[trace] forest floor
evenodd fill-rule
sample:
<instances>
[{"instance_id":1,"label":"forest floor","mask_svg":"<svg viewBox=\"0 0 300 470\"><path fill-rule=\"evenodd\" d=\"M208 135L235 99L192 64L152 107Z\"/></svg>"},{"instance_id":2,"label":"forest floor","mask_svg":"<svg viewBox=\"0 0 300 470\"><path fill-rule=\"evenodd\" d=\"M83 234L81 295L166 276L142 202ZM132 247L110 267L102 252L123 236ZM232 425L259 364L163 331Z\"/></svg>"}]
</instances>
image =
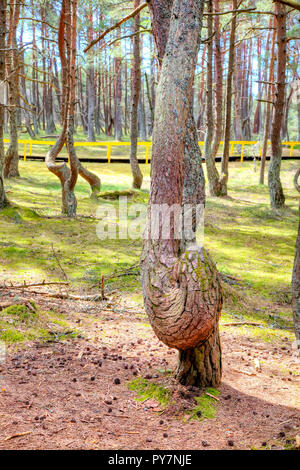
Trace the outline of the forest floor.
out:
<instances>
[{"instance_id":1,"label":"forest floor","mask_svg":"<svg viewBox=\"0 0 300 470\"><path fill-rule=\"evenodd\" d=\"M98 240L96 233L96 212L98 203L116 206L116 201L107 199L107 191L130 190L131 179L129 165L89 165L102 179L104 193L97 204L89 199L87 186L81 179L76 188L78 200L78 219L70 220L60 217L60 187L54 176L48 173L43 164L35 162L22 163L20 169L22 177L8 182L8 193L12 206L0 214L0 368L0 449L293 449L300 432L300 363L295 354L291 308L290 284L298 217L298 198L291 182L299 162L284 161L282 172L287 208L276 215L269 210L267 188L257 185L258 175L251 163L232 164L230 170L230 199L208 198L205 217L205 243L222 274L225 301L220 325L223 355L223 378L220 388L203 391L178 385L173 379L177 354L157 340L149 324L143 307L138 264L141 240ZM143 166L144 190L133 194L131 201L146 204L149 187L149 167ZM51 285L16 288L9 284L38 283L44 280L51 282L69 282L71 286ZM102 274L105 281L106 300L86 301L82 296L101 293ZM62 298L67 292L78 298Z\"/></svg>"}]
</instances>

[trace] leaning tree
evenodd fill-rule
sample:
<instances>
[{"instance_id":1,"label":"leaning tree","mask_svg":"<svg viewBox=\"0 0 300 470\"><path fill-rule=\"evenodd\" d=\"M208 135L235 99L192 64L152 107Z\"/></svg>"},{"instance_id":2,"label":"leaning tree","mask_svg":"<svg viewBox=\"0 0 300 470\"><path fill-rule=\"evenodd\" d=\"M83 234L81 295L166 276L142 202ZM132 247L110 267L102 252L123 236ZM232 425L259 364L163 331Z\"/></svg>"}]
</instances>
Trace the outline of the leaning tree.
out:
<instances>
[{"instance_id":1,"label":"leaning tree","mask_svg":"<svg viewBox=\"0 0 300 470\"><path fill-rule=\"evenodd\" d=\"M141 260L142 284L146 311L157 337L170 347L179 349L179 362L176 376L181 383L202 387L219 385L221 378L221 353L218 324L222 303L221 287L218 272L207 251L202 247L197 247L193 238L179 239L176 232L176 216L170 217L170 232L166 238L163 227L164 220L158 216L157 234L150 233L157 215L155 208L188 207L195 212L197 204L204 203L204 180L195 124L192 111L192 101L194 77L200 40L204 0L152 0L149 5L151 14L153 32L158 52L158 59L161 63L160 78L156 96L151 175L151 187L147 223ZM193 217L193 228L196 229L197 220Z\"/></svg>"}]
</instances>

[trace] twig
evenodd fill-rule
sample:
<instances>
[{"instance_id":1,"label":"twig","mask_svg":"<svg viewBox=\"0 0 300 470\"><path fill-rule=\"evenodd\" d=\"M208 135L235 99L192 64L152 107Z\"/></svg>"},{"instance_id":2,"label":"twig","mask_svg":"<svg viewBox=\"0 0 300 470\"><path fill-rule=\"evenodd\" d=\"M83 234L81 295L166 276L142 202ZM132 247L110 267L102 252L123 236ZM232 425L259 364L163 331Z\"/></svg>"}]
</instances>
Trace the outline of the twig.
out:
<instances>
[{"instance_id":1,"label":"twig","mask_svg":"<svg viewBox=\"0 0 300 470\"><path fill-rule=\"evenodd\" d=\"M105 296L104 291L104 276L102 273L101 280L101 288L102 298L106 297Z\"/></svg>"},{"instance_id":2,"label":"twig","mask_svg":"<svg viewBox=\"0 0 300 470\"><path fill-rule=\"evenodd\" d=\"M122 271L118 271L114 273L113 273L109 276L106 277L106 279L111 279L123 276L129 275L133 275L130 271L134 269L139 267L139 264L137 263L126 269ZM135 272L134 274L136 274Z\"/></svg>"},{"instance_id":3,"label":"twig","mask_svg":"<svg viewBox=\"0 0 300 470\"><path fill-rule=\"evenodd\" d=\"M222 324L221 322L221 326L238 326L242 325L259 326L264 326L260 323L254 322L250 322L244 321L246 322L238 322L226 323Z\"/></svg>"},{"instance_id":4,"label":"twig","mask_svg":"<svg viewBox=\"0 0 300 470\"><path fill-rule=\"evenodd\" d=\"M55 252L53 243L51 244L52 248L53 254L58 264L58 265L62 272L66 280L68 281L68 277L61 264L58 257L57 256Z\"/></svg>"},{"instance_id":5,"label":"twig","mask_svg":"<svg viewBox=\"0 0 300 470\"><path fill-rule=\"evenodd\" d=\"M213 395L207 392L205 392L205 394L214 399L217 401L219 401L221 400L217 397L216 397Z\"/></svg>"},{"instance_id":6,"label":"twig","mask_svg":"<svg viewBox=\"0 0 300 470\"><path fill-rule=\"evenodd\" d=\"M24 436L32 433L32 431L26 431L28 432L18 433L14 434L5 438L4 441L7 441L12 439L18 437Z\"/></svg>"}]
</instances>

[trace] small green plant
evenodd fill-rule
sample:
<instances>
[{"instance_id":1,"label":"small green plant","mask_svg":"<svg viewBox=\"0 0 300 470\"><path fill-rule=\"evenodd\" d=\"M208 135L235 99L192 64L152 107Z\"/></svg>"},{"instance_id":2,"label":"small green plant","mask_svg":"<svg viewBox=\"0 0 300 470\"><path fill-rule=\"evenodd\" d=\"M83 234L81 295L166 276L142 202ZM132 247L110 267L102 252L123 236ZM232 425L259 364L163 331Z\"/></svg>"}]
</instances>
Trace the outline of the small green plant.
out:
<instances>
[{"instance_id":1,"label":"small green plant","mask_svg":"<svg viewBox=\"0 0 300 470\"><path fill-rule=\"evenodd\" d=\"M171 397L171 393L168 389L161 385L153 383L148 380L140 378L138 378L128 382L128 389L135 391L138 395L138 400L143 401L147 399L154 399L159 402L160 406L166 406L169 404Z\"/></svg>"}]
</instances>

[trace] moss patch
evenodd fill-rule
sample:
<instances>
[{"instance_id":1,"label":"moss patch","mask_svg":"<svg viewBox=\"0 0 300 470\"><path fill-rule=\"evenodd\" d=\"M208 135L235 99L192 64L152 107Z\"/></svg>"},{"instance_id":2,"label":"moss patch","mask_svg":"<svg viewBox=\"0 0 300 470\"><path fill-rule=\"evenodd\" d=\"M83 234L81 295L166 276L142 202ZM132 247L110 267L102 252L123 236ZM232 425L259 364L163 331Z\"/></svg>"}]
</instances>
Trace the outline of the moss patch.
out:
<instances>
[{"instance_id":1,"label":"moss patch","mask_svg":"<svg viewBox=\"0 0 300 470\"><path fill-rule=\"evenodd\" d=\"M171 393L168 389L161 385L149 381L149 380L138 378L131 381L127 384L129 389L135 391L138 395L138 400L143 401L147 399L155 399L161 406L165 407L170 403L171 397Z\"/></svg>"},{"instance_id":2,"label":"moss patch","mask_svg":"<svg viewBox=\"0 0 300 470\"><path fill-rule=\"evenodd\" d=\"M19 343L38 339L41 340L52 340L55 338L68 337L72 337L77 333L66 320L60 318L61 315L50 312L43 312L38 309L34 302L31 301L26 304L14 304L0 311L0 340L8 344Z\"/></svg>"},{"instance_id":3,"label":"moss patch","mask_svg":"<svg viewBox=\"0 0 300 470\"><path fill-rule=\"evenodd\" d=\"M205 393L199 397L195 397L197 404L193 409L188 411L187 414L189 414L191 419L203 420L204 419L213 419L217 411L217 401L213 398ZM219 391L213 388L207 388L206 392L216 397L219 395Z\"/></svg>"}]
</instances>

